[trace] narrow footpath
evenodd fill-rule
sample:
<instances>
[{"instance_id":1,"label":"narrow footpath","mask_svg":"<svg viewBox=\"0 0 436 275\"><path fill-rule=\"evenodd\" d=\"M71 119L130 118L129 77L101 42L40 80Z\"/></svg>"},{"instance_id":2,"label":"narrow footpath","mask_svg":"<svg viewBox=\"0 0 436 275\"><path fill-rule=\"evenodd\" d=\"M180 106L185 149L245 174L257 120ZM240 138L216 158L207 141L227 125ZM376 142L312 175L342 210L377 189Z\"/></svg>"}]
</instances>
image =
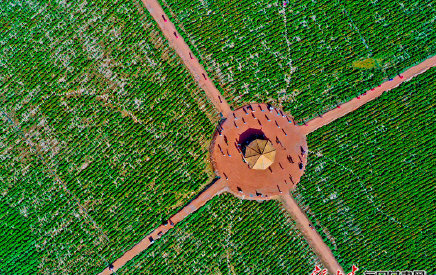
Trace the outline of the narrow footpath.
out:
<instances>
[{"instance_id":1,"label":"narrow footpath","mask_svg":"<svg viewBox=\"0 0 436 275\"><path fill-rule=\"evenodd\" d=\"M108 267L101 272L100 275L111 274L116 271L142 252L148 248L154 241L158 239L166 233L178 223L197 210L203 206L211 199L215 196L220 194L228 190L227 183L223 180L218 180L192 200L192 201L177 213L171 217L169 219L167 223L159 226L156 229L146 236L138 243L125 253L118 259L113 263L111 267Z\"/></svg>"},{"instance_id":2,"label":"narrow footpath","mask_svg":"<svg viewBox=\"0 0 436 275\"><path fill-rule=\"evenodd\" d=\"M355 98L322 115L321 117L317 117L307 122L303 129L306 135L318 129L323 126L328 124L339 118L344 116L349 113L354 111L370 101L371 101L380 96L385 92L393 89L398 86L402 83L410 80L414 77L426 71L430 68L436 66L436 56L432 56L434 57L429 58L415 66L410 68L400 75L396 77L390 81L387 81L376 87Z\"/></svg>"},{"instance_id":3,"label":"narrow footpath","mask_svg":"<svg viewBox=\"0 0 436 275\"><path fill-rule=\"evenodd\" d=\"M310 226L311 224L304 212L300 208L297 203L289 192L279 197L279 199L283 204L286 210L290 213L291 217L295 220L297 227L306 239L308 243L311 248L319 258L330 274L336 275L338 270L343 274L345 274L329 248L324 242L322 238L314 228Z\"/></svg>"},{"instance_id":4,"label":"narrow footpath","mask_svg":"<svg viewBox=\"0 0 436 275\"><path fill-rule=\"evenodd\" d=\"M224 117L228 117L231 112L231 108L219 91L215 86L204 68L199 62L198 60L191 51L189 47L177 31L173 23L169 19L169 18L165 13L157 0L142 0L145 6L150 13L169 42L169 44L176 52L180 57L185 65L203 90L219 112L221 112Z\"/></svg>"}]
</instances>

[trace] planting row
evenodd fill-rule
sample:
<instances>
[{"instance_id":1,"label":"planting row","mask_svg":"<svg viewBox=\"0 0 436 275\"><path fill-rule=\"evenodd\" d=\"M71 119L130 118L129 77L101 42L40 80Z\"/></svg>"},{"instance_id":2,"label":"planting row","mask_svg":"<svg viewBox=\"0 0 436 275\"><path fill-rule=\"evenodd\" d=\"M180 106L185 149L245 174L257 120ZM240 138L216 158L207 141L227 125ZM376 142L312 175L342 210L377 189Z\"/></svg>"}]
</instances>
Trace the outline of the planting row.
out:
<instances>
[{"instance_id":1,"label":"planting row","mask_svg":"<svg viewBox=\"0 0 436 275\"><path fill-rule=\"evenodd\" d=\"M309 274L320 263L296 228L294 222L288 215L277 201L258 202L240 200L229 194L225 194L214 198L205 206L188 217L160 239L148 249L129 262L117 272L121 274L164 274L169 273L178 274Z\"/></svg>"},{"instance_id":2,"label":"planting row","mask_svg":"<svg viewBox=\"0 0 436 275\"><path fill-rule=\"evenodd\" d=\"M262 0L252 1L183 1L161 0L162 5L207 69L210 75L232 105L237 107L249 102L269 102L281 107L292 114L298 119L306 119L324 112L332 106L356 96L405 70L436 52L436 33L432 27L436 14L436 7L427 1L410 1L406 3L395 1L316 1L308 0L271 2Z\"/></svg>"},{"instance_id":3,"label":"planting row","mask_svg":"<svg viewBox=\"0 0 436 275\"><path fill-rule=\"evenodd\" d=\"M435 272L436 259L434 255L435 239L434 235L436 190L433 173L436 167L433 157L435 153L434 120L436 113L436 101L433 96L436 82L436 71L434 68L393 90L388 92L354 112L316 131L308 136L308 144L310 151L308 166L295 194L301 206L307 210L311 219L344 267L347 270L354 263L364 270L392 270L423 269L430 273Z\"/></svg>"},{"instance_id":4,"label":"planting row","mask_svg":"<svg viewBox=\"0 0 436 275\"><path fill-rule=\"evenodd\" d=\"M61 181L71 193L63 192L64 199L72 200L76 198L108 239L108 245L98 245L101 256L111 263L165 219L179 210L214 177L207 159L208 144L219 116L177 57L140 1L117 1L109 3L102 1L67 3L63 1L52 1L48 3L9 5L2 9L2 18L8 18L8 23L2 27L6 34L2 39L0 55L0 80L3 84L0 94L2 109L10 120L7 125L17 127L31 144L23 147L34 158L31 148L42 158L44 163L29 160L29 165L47 173L54 183L40 187L42 195ZM69 273L95 273L105 268L107 263L96 266L92 261L101 261L99 254L91 255L85 272L74 263L59 256L64 253L47 253L47 257L60 268L70 268ZM63 246L70 233L61 231L62 238L49 241L54 245ZM23 190L32 189L36 180L30 174L28 180L22 183ZM15 173L20 174L22 166L14 168ZM39 259L43 269L47 262ZM91 225L81 224L87 231ZM73 246L71 253L80 253ZM95 238L84 241L96 242ZM70 211L79 211L77 206ZM53 173L46 172L49 167Z\"/></svg>"}]
</instances>

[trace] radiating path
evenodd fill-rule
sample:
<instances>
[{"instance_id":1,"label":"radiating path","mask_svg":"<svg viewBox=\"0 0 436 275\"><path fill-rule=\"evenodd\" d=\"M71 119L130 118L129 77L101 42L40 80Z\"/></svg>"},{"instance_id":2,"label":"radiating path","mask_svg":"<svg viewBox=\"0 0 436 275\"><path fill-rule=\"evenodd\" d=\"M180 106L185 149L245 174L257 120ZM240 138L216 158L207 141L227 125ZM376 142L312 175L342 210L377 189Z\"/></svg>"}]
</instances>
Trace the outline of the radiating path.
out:
<instances>
[{"instance_id":1,"label":"radiating path","mask_svg":"<svg viewBox=\"0 0 436 275\"><path fill-rule=\"evenodd\" d=\"M157 0L142 0L145 6L156 22L171 46L180 57L187 68L219 112L225 117L231 117L232 111L229 105L214 85L203 67L190 50L189 47L177 31L174 25L169 18L164 12ZM204 205L215 196L229 190L226 179L220 179L200 194L181 210L170 218L167 223L158 227L139 242L118 259L109 267L102 271L100 274L111 274L115 272L129 261L149 247L154 241L158 239L186 217L197 210ZM306 135L327 124L355 110L366 103L380 96L383 92L388 91L419 74L436 65L436 57L432 57L406 71L400 76L395 77L392 81L388 81L358 97L319 117L307 122L305 126L302 126L303 134ZM304 236L313 250L331 274L336 274L337 271L344 273L328 246L324 243L321 237L313 228L309 226L310 222L304 213L292 197L287 191L285 194L278 197L292 217L296 222L297 226Z\"/></svg>"},{"instance_id":2,"label":"radiating path","mask_svg":"<svg viewBox=\"0 0 436 275\"><path fill-rule=\"evenodd\" d=\"M110 268L108 267L98 274L102 275L107 274L111 274L123 266L129 261L146 249L156 240L166 233L178 223L180 222L189 215L197 210L204 205L211 199L215 196L220 194L227 190L227 185L225 181L220 179L214 183L200 194L187 205L176 214L169 218L168 223L158 227L152 232L146 236L138 243L125 253L118 259L114 262Z\"/></svg>"},{"instance_id":3,"label":"radiating path","mask_svg":"<svg viewBox=\"0 0 436 275\"><path fill-rule=\"evenodd\" d=\"M198 60L191 51L189 47L177 31L173 23L169 19L169 18L164 12L157 0L142 0L145 6L150 13L169 42L170 46L175 49L176 53L179 55L183 62L200 86L220 113L221 112L225 118L231 113L231 109L229 105L212 82L204 68L199 62Z\"/></svg>"},{"instance_id":4,"label":"radiating path","mask_svg":"<svg viewBox=\"0 0 436 275\"><path fill-rule=\"evenodd\" d=\"M373 100L381 95L385 92L390 90L398 86L402 83L410 80L414 77L424 72L430 68L436 66L436 56L432 56L434 57L429 58L415 66L410 68L400 75L395 77L393 80L384 82L381 85L370 90L360 96L353 99L324 114L322 117L317 117L307 122L303 129L306 135L316 130L321 127L330 123L339 118L344 116L349 113L354 111L368 102Z\"/></svg>"},{"instance_id":5,"label":"radiating path","mask_svg":"<svg viewBox=\"0 0 436 275\"><path fill-rule=\"evenodd\" d=\"M328 270L330 274L336 275L338 270L343 274L344 274L343 270L335 258L328 246L324 242L322 238L314 228L310 226L311 224L304 212L303 212L294 199L289 193L279 196L279 199L283 204L286 210L290 213L291 217L295 220L297 227L306 239L308 243L311 248L319 258L323 264Z\"/></svg>"}]
</instances>

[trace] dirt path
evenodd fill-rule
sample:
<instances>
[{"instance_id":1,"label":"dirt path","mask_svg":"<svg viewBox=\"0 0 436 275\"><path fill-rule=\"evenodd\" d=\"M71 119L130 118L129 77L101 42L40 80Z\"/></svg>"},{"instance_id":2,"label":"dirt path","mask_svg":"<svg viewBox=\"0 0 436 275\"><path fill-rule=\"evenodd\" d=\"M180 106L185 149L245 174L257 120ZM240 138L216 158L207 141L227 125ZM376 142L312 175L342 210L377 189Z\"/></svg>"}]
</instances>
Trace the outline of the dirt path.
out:
<instances>
[{"instance_id":1,"label":"dirt path","mask_svg":"<svg viewBox=\"0 0 436 275\"><path fill-rule=\"evenodd\" d=\"M113 265L112 269L108 268L104 269L100 274L111 274L123 266L129 261L146 249L153 243L151 242L159 239L162 235L166 233L178 223L189 215L197 210L204 205L211 199L215 196L227 191L227 183L223 180L218 180L208 188L201 193L187 205L177 213L171 217L166 225L162 225L158 227L152 232L143 238L139 243L134 246L112 264Z\"/></svg>"},{"instance_id":2,"label":"dirt path","mask_svg":"<svg viewBox=\"0 0 436 275\"><path fill-rule=\"evenodd\" d=\"M231 109L229 105L214 85L204 68L193 54L184 40L177 31L173 23L169 19L169 18L164 12L157 0L142 0L145 6L150 13L169 42L170 46L175 49L176 53L179 55L183 62L200 86L220 113L221 112L225 118L231 113Z\"/></svg>"},{"instance_id":3,"label":"dirt path","mask_svg":"<svg viewBox=\"0 0 436 275\"><path fill-rule=\"evenodd\" d=\"M336 275L338 270L343 274L344 274L343 270L336 260L329 247L325 244L323 240L316 230L310 227L309 224L311 224L304 212L300 208L296 202L288 192L287 194L280 196L279 199L283 204L286 210L290 213L291 217L295 220L297 227L306 239L311 248L319 258L323 264L328 270L330 274Z\"/></svg>"},{"instance_id":4,"label":"dirt path","mask_svg":"<svg viewBox=\"0 0 436 275\"><path fill-rule=\"evenodd\" d=\"M203 67L190 50L188 46L177 31L173 23L169 21L169 17L164 12L157 0L142 0L145 6L155 20L172 47L180 57L185 65L216 108L225 117L231 116L232 111L229 105L214 85ZM129 261L149 247L154 241L158 239L186 217L197 210L204 205L215 196L229 190L226 180L222 179L216 182L199 195L181 210L169 219L167 224L158 227L129 250L112 264L112 266L105 269L99 274L111 274L123 266ZM357 98L356 98L325 114L320 118L316 118L308 122L306 126L302 126L304 135L306 135L346 114L355 110L364 104L374 99L379 96L384 92L392 89L404 82L425 71L436 64L436 57L432 57L403 73L401 77L398 76L391 81L386 82L374 89ZM309 227L310 222L291 195L287 192L283 195L279 196L279 200L283 203L285 208L296 222L299 229L305 237L313 250L331 274L335 274L338 270L344 273L342 269L334 257L328 246L324 243L321 237L313 228Z\"/></svg>"},{"instance_id":5,"label":"dirt path","mask_svg":"<svg viewBox=\"0 0 436 275\"><path fill-rule=\"evenodd\" d=\"M378 97L385 92L390 90L398 86L402 83L410 80L414 77L424 72L430 68L436 66L436 56L434 56L425 60L421 63L405 71L401 76L397 76L391 81L387 81L383 83L379 86L367 91L367 92L360 96L353 99L348 102L341 105L337 108L330 111L320 117L315 118L306 123L308 125L303 127L305 128L304 131L306 135L314 131L323 126L328 124L341 117L349 113L354 111L363 105L372 100Z\"/></svg>"}]
</instances>

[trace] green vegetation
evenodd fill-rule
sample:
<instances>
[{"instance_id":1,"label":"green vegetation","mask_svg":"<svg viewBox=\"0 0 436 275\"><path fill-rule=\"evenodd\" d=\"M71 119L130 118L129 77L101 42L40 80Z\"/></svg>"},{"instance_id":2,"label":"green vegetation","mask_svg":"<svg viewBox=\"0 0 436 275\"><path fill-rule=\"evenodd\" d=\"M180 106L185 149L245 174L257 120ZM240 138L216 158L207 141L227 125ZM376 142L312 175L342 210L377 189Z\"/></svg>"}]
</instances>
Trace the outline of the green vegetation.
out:
<instances>
[{"instance_id":1,"label":"green vegetation","mask_svg":"<svg viewBox=\"0 0 436 275\"><path fill-rule=\"evenodd\" d=\"M2 249L0 251L0 274L33 274L37 273L48 274L89 274L106 264L100 254L99 249L105 243L99 231L79 208L75 200L68 196L60 184L51 178L50 174L36 154L32 154L29 147L18 132L12 128L9 122L2 116L0 120L0 214L0 241Z\"/></svg>"},{"instance_id":2,"label":"green vegetation","mask_svg":"<svg viewBox=\"0 0 436 275\"><path fill-rule=\"evenodd\" d=\"M186 203L214 177L207 160L209 141L219 116L177 57L140 1L61 1L14 3L0 2L0 100L1 104L0 151L0 273L91 274L100 271ZM434 4L416 0L405 3L378 1L296 1L288 3L221 1L161 1L229 101L236 107L250 101L271 102L300 118L305 118L356 95L436 52L436 33L432 27L436 14ZM298 202L309 208L310 217L347 271L353 262L363 269L425 269L435 271L435 217L429 215L435 210L436 192L432 172L436 170L433 159L435 100L433 96L436 78L426 73L342 119L309 135L310 160L306 175L295 192ZM212 200L122 269L121 273L193 273L269 274L274 273L307 274L318 261L277 202L258 203L238 200L229 194Z\"/></svg>"},{"instance_id":3,"label":"green vegetation","mask_svg":"<svg viewBox=\"0 0 436 275\"><path fill-rule=\"evenodd\" d=\"M190 43L213 79L229 101L236 107L248 102L270 102L293 114L297 119L308 118L324 111L339 102L347 101L351 98L379 84L389 77L393 77L407 68L436 53L436 32L433 27L436 14L436 7L427 1L408 1L404 2L392 1L315 1L311 0L287 1L205 1L201 0L185 1L161 0L161 2L178 27L180 32ZM366 60L373 65L364 67L354 66ZM289 2L286 6L282 2Z\"/></svg>"},{"instance_id":4,"label":"green vegetation","mask_svg":"<svg viewBox=\"0 0 436 275\"><path fill-rule=\"evenodd\" d=\"M436 187L434 177L436 166L434 159L436 139L434 135L436 128L434 122L436 111L436 101L434 94L436 87L436 70L434 68L395 89L386 93L354 112L316 131L308 136L308 145L311 152L307 169L294 194L301 205L309 208L310 218L320 232L326 230L323 237L347 271L353 262L362 270L423 269L432 275L436 270L436 256L434 252L436 245L435 231Z\"/></svg>"},{"instance_id":5,"label":"green vegetation","mask_svg":"<svg viewBox=\"0 0 436 275\"><path fill-rule=\"evenodd\" d=\"M205 206L188 217L160 239L148 249L135 258L117 272L121 274L281 274L308 274L319 261L310 249L308 245L295 227L295 223L281 207L279 202L275 201L260 202L241 200L227 193L214 198Z\"/></svg>"},{"instance_id":6,"label":"green vegetation","mask_svg":"<svg viewBox=\"0 0 436 275\"><path fill-rule=\"evenodd\" d=\"M17 267L21 266L25 269L18 272L20 273L27 273L36 272L38 263L36 256L37 250L36 252L35 242L31 235L31 228L23 215L20 215L20 211L16 207L12 207L2 200L0 200L0 205L2 212L0 212L0 229L2 233L2 248L0 251L0 272L4 274L8 271L13 271L8 268L12 266ZM2 171L5 168L1 167Z\"/></svg>"},{"instance_id":7,"label":"green vegetation","mask_svg":"<svg viewBox=\"0 0 436 275\"><path fill-rule=\"evenodd\" d=\"M0 27L2 31L0 57L0 94L1 110L12 120L7 124L17 126L33 145L41 160L29 160L28 165L49 178L37 189L36 200L58 185L56 192L61 192L60 186L65 185L70 193L63 193L61 201L50 202L50 207L64 209L65 200L77 200L95 223L83 225L77 221L78 230L90 230L90 226L100 228L103 244L93 249L109 262L113 261L165 219L176 212L215 177L207 162L208 144L219 116L167 43L149 14L143 8L139 1L80 1L72 2L58 1L27 3L20 5L0 4L1 18L8 21ZM65 269L67 273L95 273L105 267L106 263L94 264L100 256L92 254L83 268L78 263L56 258L68 244L70 232L61 231L58 238L49 242L60 251L54 253L37 239L35 244L29 241L26 246L39 246L49 260L39 259L38 271L47 267L53 274ZM25 190L36 188L37 175L29 174L26 181L12 183ZM14 205L22 198L4 196L9 205ZM8 238L9 233L0 233L0 244ZM35 218L46 215L44 210L35 212ZM22 151L35 157L23 143ZM7 271L16 269L13 263L8 263ZM82 238L86 242L97 243L96 239ZM4 178L9 171L5 168L0 176ZM70 253L80 253L72 246ZM2 159L2 165L6 165L8 159ZM58 265L51 270L50 263ZM31 199L22 193L23 199ZM18 165L14 171L20 173ZM16 147L13 141L9 146ZM79 207L74 204L75 212ZM8 184L2 183L2 189ZM31 222L23 228L31 226Z\"/></svg>"},{"instance_id":8,"label":"green vegetation","mask_svg":"<svg viewBox=\"0 0 436 275\"><path fill-rule=\"evenodd\" d=\"M418 61L436 53L436 31L433 26L436 19L436 6L434 2L418 0L408 1L404 3L400 1L345 1L336 0L338 8L346 14L353 26L365 41L371 56L379 56L382 60L375 61L380 65L385 64L384 68L389 76L394 76L403 69L414 65Z\"/></svg>"}]
</instances>

